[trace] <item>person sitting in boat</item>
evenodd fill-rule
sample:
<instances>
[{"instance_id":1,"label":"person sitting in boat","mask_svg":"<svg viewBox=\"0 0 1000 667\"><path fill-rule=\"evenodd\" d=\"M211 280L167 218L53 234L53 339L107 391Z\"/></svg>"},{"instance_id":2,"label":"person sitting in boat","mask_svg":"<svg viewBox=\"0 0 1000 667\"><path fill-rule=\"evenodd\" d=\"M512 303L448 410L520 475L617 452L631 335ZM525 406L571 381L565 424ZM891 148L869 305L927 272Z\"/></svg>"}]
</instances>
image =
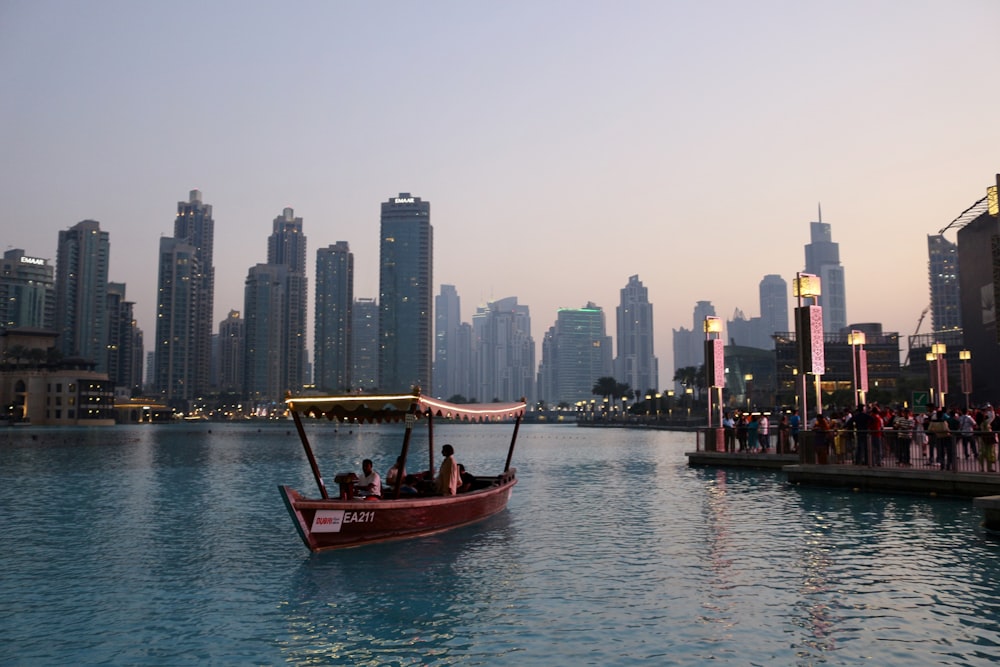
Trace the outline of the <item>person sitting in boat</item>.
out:
<instances>
[{"instance_id":1,"label":"person sitting in boat","mask_svg":"<svg viewBox=\"0 0 1000 667\"><path fill-rule=\"evenodd\" d=\"M435 490L438 495L455 495L461 483L460 478L460 472L457 464L454 459L454 448L449 444L445 444L442 448L441 453L444 458L441 464L438 476L435 482Z\"/></svg>"},{"instance_id":2,"label":"person sitting in boat","mask_svg":"<svg viewBox=\"0 0 1000 667\"><path fill-rule=\"evenodd\" d=\"M466 471L464 464L459 463L458 466L460 473L460 484L458 489L458 493L464 493L473 490L473 485L476 477Z\"/></svg>"},{"instance_id":3,"label":"person sitting in boat","mask_svg":"<svg viewBox=\"0 0 1000 667\"><path fill-rule=\"evenodd\" d=\"M378 473L374 471L372 459L365 459L362 464L363 475L359 480L356 487L356 495L360 497L377 498L381 497L381 479Z\"/></svg>"},{"instance_id":4,"label":"person sitting in boat","mask_svg":"<svg viewBox=\"0 0 1000 667\"><path fill-rule=\"evenodd\" d=\"M406 479L406 474L401 457L397 457L396 461L393 465L387 472L386 479L386 483L388 486L393 487L398 483Z\"/></svg>"}]
</instances>

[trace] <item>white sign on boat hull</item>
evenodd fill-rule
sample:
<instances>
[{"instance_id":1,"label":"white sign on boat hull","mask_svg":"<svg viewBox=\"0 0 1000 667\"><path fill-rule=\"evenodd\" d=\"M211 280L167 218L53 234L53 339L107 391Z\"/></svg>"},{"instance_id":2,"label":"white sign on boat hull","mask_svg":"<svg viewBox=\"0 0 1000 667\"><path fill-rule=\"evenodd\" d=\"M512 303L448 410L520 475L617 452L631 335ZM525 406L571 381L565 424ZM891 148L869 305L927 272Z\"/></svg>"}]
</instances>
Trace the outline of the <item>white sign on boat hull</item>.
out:
<instances>
[{"instance_id":1,"label":"white sign on boat hull","mask_svg":"<svg viewBox=\"0 0 1000 667\"><path fill-rule=\"evenodd\" d=\"M344 510L317 510L312 523L311 531L315 533L340 532L345 514Z\"/></svg>"}]
</instances>

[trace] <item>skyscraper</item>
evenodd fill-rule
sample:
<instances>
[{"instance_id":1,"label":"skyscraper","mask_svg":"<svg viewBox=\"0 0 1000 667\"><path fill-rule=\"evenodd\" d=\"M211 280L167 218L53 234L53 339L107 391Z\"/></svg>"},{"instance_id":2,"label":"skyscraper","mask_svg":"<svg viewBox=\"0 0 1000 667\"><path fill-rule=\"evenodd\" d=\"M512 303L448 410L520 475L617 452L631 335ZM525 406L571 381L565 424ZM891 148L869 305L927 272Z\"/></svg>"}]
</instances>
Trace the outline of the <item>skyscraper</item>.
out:
<instances>
[{"instance_id":1,"label":"skyscraper","mask_svg":"<svg viewBox=\"0 0 1000 667\"><path fill-rule=\"evenodd\" d=\"M787 283L780 275L769 274L764 276L759 285L760 310L763 329L768 341L765 349L774 349L775 345L772 337L775 332L789 332L789 312L788 308L789 300Z\"/></svg>"},{"instance_id":2,"label":"skyscraper","mask_svg":"<svg viewBox=\"0 0 1000 667\"><path fill-rule=\"evenodd\" d=\"M95 371L107 372L107 299L110 244L108 232L102 232L97 221L85 220L59 233L55 286L56 307L55 316L56 330L59 334L58 345L63 355L69 357L80 357L96 363Z\"/></svg>"},{"instance_id":3,"label":"skyscraper","mask_svg":"<svg viewBox=\"0 0 1000 667\"><path fill-rule=\"evenodd\" d=\"M597 379L612 376L612 361L611 338L606 335L604 311L589 301L585 307L578 309L559 308L555 324L545 333L542 346L542 361L539 368L538 400L552 406L563 404L572 405L577 402L594 398L592 391Z\"/></svg>"},{"instance_id":4,"label":"skyscraper","mask_svg":"<svg viewBox=\"0 0 1000 667\"><path fill-rule=\"evenodd\" d=\"M360 298L355 300L352 309L352 340L351 344L352 362L352 369L351 374L354 387L364 391L370 391L375 389L379 386L378 377L378 305L373 298Z\"/></svg>"},{"instance_id":5,"label":"skyscraper","mask_svg":"<svg viewBox=\"0 0 1000 667\"><path fill-rule=\"evenodd\" d=\"M260 405L276 404L283 399L288 390L286 362L287 347L285 338L288 332L287 321L287 266L274 264L258 264L250 269L245 283L244 304L245 324L244 383L247 397Z\"/></svg>"},{"instance_id":6,"label":"skyscraper","mask_svg":"<svg viewBox=\"0 0 1000 667\"><path fill-rule=\"evenodd\" d=\"M268 240L268 265L286 266L285 282L285 312L279 315L285 330L282 335L283 348L279 353L284 369L282 373L284 386L281 395L287 390L297 394L305 383L306 343L306 328L308 299L307 280L305 272L306 260L306 238L303 233L303 219L295 216L292 208L284 208L282 214L274 219L272 233Z\"/></svg>"},{"instance_id":7,"label":"skyscraper","mask_svg":"<svg viewBox=\"0 0 1000 667\"><path fill-rule=\"evenodd\" d=\"M961 307L959 281L958 245L949 241L941 234L927 236L929 262L928 266L930 289L931 325L934 332L962 329Z\"/></svg>"},{"instance_id":8,"label":"skyscraper","mask_svg":"<svg viewBox=\"0 0 1000 667\"><path fill-rule=\"evenodd\" d=\"M142 390L142 372L143 364L142 333L137 326L134 314L134 302L126 300L126 283L109 282L107 300L108 324L107 371L109 379L116 388L120 388L129 396L139 395Z\"/></svg>"},{"instance_id":9,"label":"skyscraper","mask_svg":"<svg viewBox=\"0 0 1000 667\"><path fill-rule=\"evenodd\" d=\"M402 193L381 204L379 307L379 381L381 391L406 392L419 385L428 393L432 392L433 319L432 298L433 229L430 223L430 204L408 193Z\"/></svg>"},{"instance_id":10,"label":"skyscraper","mask_svg":"<svg viewBox=\"0 0 1000 667\"><path fill-rule=\"evenodd\" d=\"M353 309L354 258L346 241L341 241L317 251L315 279L316 291L314 322L314 383L320 391L347 391L356 387L352 377Z\"/></svg>"},{"instance_id":11,"label":"skyscraper","mask_svg":"<svg viewBox=\"0 0 1000 667\"><path fill-rule=\"evenodd\" d=\"M634 390L642 392L658 388L658 361L654 354L653 319L653 308L648 299L648 291L639 279L638 275L629 276L627 285L620 291L620 304L616 310L618 356L615 362L615 377L620 382L626 383Z\"/></svg>"},{"instance_id":12,"label":"skyscraper","mask_svg":"<svg viewBox=\"0 0 1000 667\"><path fill-rule=\"evenodd\" d=\"M445 399L459 394L469 398L469 389L468 382L461 383L459 378L463 371L467 371L469 366L462 367L459 357L461 353L458 347L459 333L461 325L460 298L454 285L441 284L440 293L435 299L435 352L433 369L434 385L434 397ZM465 357L466 365L468 361L468 353Z\"/></svg>"},{"instance_id":13,"label":"skyscraper","mask_svg":"<svg viewBox=\"0 0 1000 667\"><path fill-rule=\"evenodd\" d=\"M810 234L811 242L805 246L805 272L819 276L821 280L821 295L817 302L823 309L824 332L838 333L847 326L846 303L846 291L844 270L839 259L839 244L832 241L831 225L822 222L821 209L819 209L819 221L810 223Z\"/></svg>"},{"instance_id":14,"label":"skyscraper","mask_svg":"<svg viewBox=\"0 0 1000 667\"><path fill-rule=\"evenodd\" d=\"M53 329L55 322L54 268L48 260L26 255L22 249L13 249L5 252L0 266L0 329L18 328Z\"/></svg>"},{"instance_id":15,"label":"skyscraper","mask_svg":"<svg viewBox=\"0 0 1000 667\"><path fill-rule=\"evenodd\" d=\"M218 337L219 342L218 349L219 373L218 384L220 392L242 395L244 383L245 322L241 317L240 311L230 310L227 318L220 323Z\"/></svg>"},{"instance_id":16,"label":"skyscraper","mask_svg":"<svg viewBox=\"0 0 1000 667\"><path fill-rule=\"evenodd\" d=\"M179 407L186 408L189 401L209 391L214 298L214 224L211 205L203 204L200 190L191 190L188 202L178 202L173 237L160 238L156 338L156 389L165 400Z\"/></svg>"},{"instance_id":17,"label":"skyscraper","mask_svg":"<svg viewBox=\"0 0 1000 667\"><path fill-rule=\"evenodd\" d=\"M528 306L518 304L515 296L488 303L478 309L472 324L474 343L473 360L473 396L484 402L497 400L504 402L525 399L530 403L534 402L535 366L535 344L530 332L530 315Z\"/></svg>"}]
</instances>

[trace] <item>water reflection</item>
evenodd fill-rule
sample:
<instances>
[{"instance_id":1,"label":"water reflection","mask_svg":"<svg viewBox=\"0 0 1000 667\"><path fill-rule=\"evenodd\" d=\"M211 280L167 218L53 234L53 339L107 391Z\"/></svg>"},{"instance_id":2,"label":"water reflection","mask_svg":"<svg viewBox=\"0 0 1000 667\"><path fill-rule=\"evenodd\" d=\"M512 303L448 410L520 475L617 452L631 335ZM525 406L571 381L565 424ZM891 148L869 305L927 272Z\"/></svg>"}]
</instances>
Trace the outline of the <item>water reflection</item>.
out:
<instances>
[{"instance_id":1,"label":"water reflection","mask_svg":"<svg viewBox=\"0 0 1000 667\"><path fill-rule=\"evenodd\" d=\"M497 608L497 598L507 595L509 582L516 580L519 561L513 547L516 531L509 513L505 511L478 524L425 538L312 555L293 573L287 601L282 604L289 635L281 644L288 660L297 664L310 661L343 660L352 664L416 664L428 659L444 660L454 651L466 656L473 649L465 629L470 623L487 624L491 621L483 615Z\"/></svg>"}]
</instances>

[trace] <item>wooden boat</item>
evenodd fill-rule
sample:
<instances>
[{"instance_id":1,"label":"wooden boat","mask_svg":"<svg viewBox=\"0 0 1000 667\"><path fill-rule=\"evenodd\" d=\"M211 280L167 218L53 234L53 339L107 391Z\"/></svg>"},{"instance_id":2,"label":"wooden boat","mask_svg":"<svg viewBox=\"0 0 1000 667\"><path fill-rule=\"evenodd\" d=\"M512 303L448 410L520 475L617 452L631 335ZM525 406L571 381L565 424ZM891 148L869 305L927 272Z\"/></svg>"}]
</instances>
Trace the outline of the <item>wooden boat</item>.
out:
<instances>
[{"instance_id":1,"label":"wooden boat","mask_svg":"<svg viewBox=\"0 0 1000 667\"><path fill-rule=\"evenodd\" d=\"M525 411L525 403L453 404L423 396L417 387L411 394L311 396L287 398L286 405L293 419L318 486L319 498L310 498L287 486L279 486L284 502L305 545L315 552L427 535L480 521L505 509L516 481L516 470L511 463L519 427ZM427 423L430 476L434 474L433 425L435 418L475 422L504 421L513 423L513 432L503 470L494 476L476 476L471 490L453 495L402 495L402 483L392 487L384 485L381 500L352 498L353 479L337 477L341 489L337 497L330 497L303 426L303 418L324 418L352 423L405 422L405 428L400 456L405 470L414 425L421 419Z\"/></svg>"}]
</instances>

